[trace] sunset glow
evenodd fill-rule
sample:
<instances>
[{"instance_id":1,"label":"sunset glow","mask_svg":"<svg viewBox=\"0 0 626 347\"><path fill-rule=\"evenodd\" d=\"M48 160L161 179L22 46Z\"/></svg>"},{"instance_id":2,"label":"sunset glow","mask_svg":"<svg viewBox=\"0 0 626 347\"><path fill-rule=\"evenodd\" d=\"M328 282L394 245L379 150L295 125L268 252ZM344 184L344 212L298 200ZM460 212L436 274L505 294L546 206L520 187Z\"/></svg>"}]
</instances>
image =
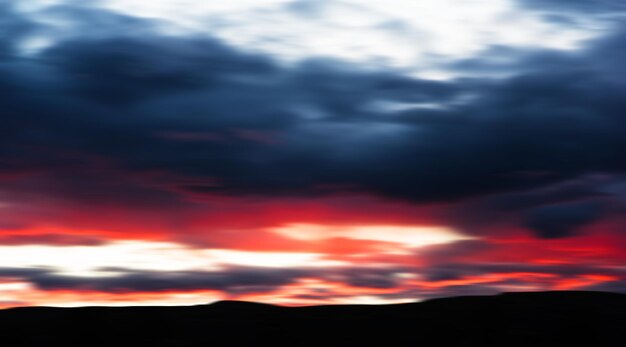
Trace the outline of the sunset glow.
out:
<instances>
[{"instance_id":1,"label":"sunset glow","mask_svg":"<svg viewBox=\"0 0 626 347\"><path fill-rule=\"evenodd\" d=\"M273 231L284 236L300 240L316 242L314 241L326 240L336 238L345 238L355 240L363 240L387 242L397 244L397 247L403 247L407 248L425 246L436 244L448 243L468 238L457 234L448 228L438 227L416 226L388 226L384 225L376 226L328 226L304 224L293 224L274 229Z\"/></svg>"},{"instance_id":2,"label":"sunset glow","mask_svg":"<svg viewBox=\"0 0 626 347\"><path fill-rule=\"evenodd\" d=\"M510 291L583 290L626 292L626 98L625 70L626 8L621 1L509 0L244 0L222 1L116 0L104 1L26 0L0 3L0 307L39 305L194 305L229 299L296 305L411 302L447 296L492 294Z\"/></svg>"}]
</instances>

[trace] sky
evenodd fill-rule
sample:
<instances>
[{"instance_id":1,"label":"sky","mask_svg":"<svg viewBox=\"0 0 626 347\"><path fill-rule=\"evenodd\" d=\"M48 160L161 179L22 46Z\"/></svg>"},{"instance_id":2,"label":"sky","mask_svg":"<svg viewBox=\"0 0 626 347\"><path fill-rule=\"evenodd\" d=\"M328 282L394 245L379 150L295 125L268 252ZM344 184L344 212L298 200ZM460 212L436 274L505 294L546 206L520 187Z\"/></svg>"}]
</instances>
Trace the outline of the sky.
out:
<instances>
[{"instance_id":1,"label":"sky","mask_svg":"<svg viewBox=\"0 0 626 347\"><path fill-rule=\"evenodd\" d=\"M482 295L513 291L586 290L626 292L626 25L626 4L621 0L246 0L217 1L183 0L8 0L0 5L0 307L39 305L58 306L111 305L191 305L230 299L290 305L396 303L459 295Z\"/></svg>"}]
</instances>

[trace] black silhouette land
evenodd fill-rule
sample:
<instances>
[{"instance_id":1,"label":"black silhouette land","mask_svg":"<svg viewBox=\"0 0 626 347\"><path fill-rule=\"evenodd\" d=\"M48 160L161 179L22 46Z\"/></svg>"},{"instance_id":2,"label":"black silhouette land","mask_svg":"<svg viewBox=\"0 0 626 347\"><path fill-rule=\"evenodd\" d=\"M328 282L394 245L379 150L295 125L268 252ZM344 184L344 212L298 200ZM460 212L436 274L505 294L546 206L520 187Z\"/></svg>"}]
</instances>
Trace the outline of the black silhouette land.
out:
<instances>
[{"instance_id":1,"label":"black silhouette land","mask_svg":"<svg viewBox=\"0 0 626 347\"><path fill-rule=\"evenodd\" d=\"M89 347L102 346L120 347L129 346L171 347L180 346L369 346L442 346L469 347L497 346L501 347L522 346L626 346L626 295L600 292L539 292L535 293L509 293L493 296L473 296L436 299L418 303L386 305L345 305L335 306L285 307L246 302L224 301L206 305L182 307L97 307L71 308L31 307L0 310L0 330L2 345L9 347L26 346L30 347L73 346Z\"/></svg>"}]
</instances>

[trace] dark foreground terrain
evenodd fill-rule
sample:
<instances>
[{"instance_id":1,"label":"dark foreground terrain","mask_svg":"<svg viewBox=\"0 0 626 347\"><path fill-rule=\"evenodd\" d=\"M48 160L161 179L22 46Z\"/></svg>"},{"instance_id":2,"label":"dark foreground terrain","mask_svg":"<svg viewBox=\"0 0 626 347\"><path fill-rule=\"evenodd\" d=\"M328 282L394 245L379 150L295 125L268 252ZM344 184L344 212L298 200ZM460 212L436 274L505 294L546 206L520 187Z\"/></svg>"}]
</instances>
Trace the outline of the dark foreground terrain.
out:
<instances>
[{"instance_id":1,"label":"dark foreground terrain","mask_svg":"<svg viewBox=\"0 0 626 347\"><path fill-rule=\"evenodd\" d=\"M109 346L113 347L134 346L340 346L500 346L626 346L626 295L594 292L547 292L543 293L521 293L479 297L462 297L433 300L421 303L373 306L327 306L292 308L241 302L226 302L190 307L134 307L120 308L90 307L69 309L37 307L9 309L0 311L0 340L3 346L27 346L40 347L63 346Z\"/></svg>"}]
</instances>

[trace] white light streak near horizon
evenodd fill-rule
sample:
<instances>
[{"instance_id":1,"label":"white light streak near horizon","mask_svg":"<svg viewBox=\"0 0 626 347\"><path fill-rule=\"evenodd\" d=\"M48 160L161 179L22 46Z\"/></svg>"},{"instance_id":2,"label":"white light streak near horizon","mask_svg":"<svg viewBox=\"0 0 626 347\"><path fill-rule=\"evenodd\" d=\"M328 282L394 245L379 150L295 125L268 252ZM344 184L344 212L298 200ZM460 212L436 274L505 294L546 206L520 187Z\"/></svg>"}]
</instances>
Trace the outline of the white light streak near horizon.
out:
<instances>
[{"instance_id":1,"label":"white light streak near horizon","mask_svg":"<svg viewBox=\"0 0 626 347\"><path fill-rule=\"evenodd\" d=\"M409 248L448 243L469 239L470 237L459 234L447 227L429 226L388 226L384 225L350 226L332 226L308 224L291 224L285 226L272 229L273 232L291 238L310 241L316 241L335 238L347 238L357 240L366 240L396 243L401 247L405 247Z\"/></svg>"},{"instance_id":2,"label":"white light streak near horizon","mask_svg":"<svg viewBox=\"0 0 626 347\"><path fill-rule=\"evenodd\" d=\"M175 243L140 241L117 241L106 245L92 246L0 246L0 264L5 268L46 268L65 275L88 277L116 276L119 271L133 270L142 271L219 271L229 266L274 267L339 266L342 262L323 260L321 254L310 253L252 252L232 250L194 249Z\"/></svg>"}]
</instances>

